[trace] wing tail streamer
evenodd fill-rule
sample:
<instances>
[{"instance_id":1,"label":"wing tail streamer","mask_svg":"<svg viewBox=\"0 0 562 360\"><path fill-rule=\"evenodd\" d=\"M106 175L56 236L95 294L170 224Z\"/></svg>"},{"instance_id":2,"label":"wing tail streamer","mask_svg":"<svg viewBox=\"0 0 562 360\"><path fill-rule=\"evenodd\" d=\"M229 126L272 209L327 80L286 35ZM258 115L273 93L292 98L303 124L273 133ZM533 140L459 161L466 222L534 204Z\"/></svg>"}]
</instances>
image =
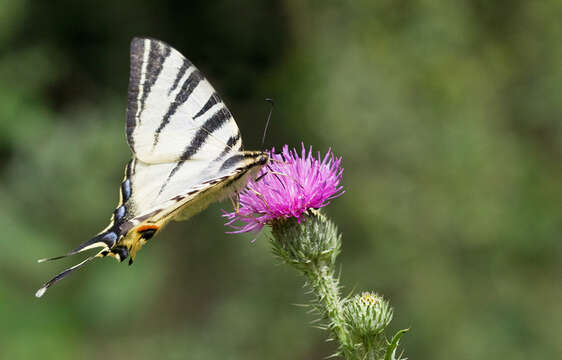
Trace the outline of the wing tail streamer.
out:
<instances>
[{"instance_id":1,"label":"wing tail streamer","mask_svg":"<svg viewBox=\"0 0 562 360\"><path fill-rule=\"evenodd\" d=\"M86 251L90 249L102 247L103 248L109 249L113 247L119 237L117 233L113 231L106 231L100 234L99 234L83 243L79 246L66 254L49 258L45 258L37 260L38 263L41 263L60 259L74 255Z\"/></svg>"},{"instance_id":2,"label":"wing tail streamer","mask_svg":"<svg viewBox=\"0 0 562 360\"><path fill-rule=\"evenodd\" d=\"M102 257L105 250L103 250L94 255L87 258L81 262L63 271L55 276L50 280L45 283L34 295L38 298L42 297L47 290L52 285L88 263L92 260L97 257Z\"/></svg>"}]
</instances>

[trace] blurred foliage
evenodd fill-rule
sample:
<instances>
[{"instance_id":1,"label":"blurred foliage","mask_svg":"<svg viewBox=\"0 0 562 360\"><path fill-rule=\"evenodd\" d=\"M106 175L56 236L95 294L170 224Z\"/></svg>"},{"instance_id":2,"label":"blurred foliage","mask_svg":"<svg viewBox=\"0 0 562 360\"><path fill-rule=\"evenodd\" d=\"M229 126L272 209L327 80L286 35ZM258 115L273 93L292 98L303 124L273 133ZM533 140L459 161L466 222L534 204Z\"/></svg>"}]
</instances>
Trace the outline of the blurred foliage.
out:
<instances>
[{"instance_id":1,"label":"blurred foliage","mask_svg":"<svg viewBox=\"0 0 562 360\"><path fill-rule=\"evenodd\" d=\"M346 290L374 289L389 298L395 310L394 329L412 327L402 343L411 359L534 358L561 358L562 245L562 107L562 1L429 0L279 1L59 1L3 0L0 15L0 224L4 232L0 247L0 352L5 359L155 359L320 359L334 350L306 321L315 319L293 304L307 301L296 274L275 262L263 233L252 246L251 237L224 235L219 204L186 223L173 224L141 251L133 267L103 259L56 285L41 301L32 296L42 282L77 259L39 265L34 260L64 252L102 229L118 198L118 186L129 152L124 137L129 41L134 36L147 35L167 41L190 58L210 79L234 112L248 149L258 149L268 107L263 98L274 97L277 106L267 145L307 143L324 152L329 147L344 157L346 194L327 209L344 234L341 263Z\"/></svg>"}]
</instances>

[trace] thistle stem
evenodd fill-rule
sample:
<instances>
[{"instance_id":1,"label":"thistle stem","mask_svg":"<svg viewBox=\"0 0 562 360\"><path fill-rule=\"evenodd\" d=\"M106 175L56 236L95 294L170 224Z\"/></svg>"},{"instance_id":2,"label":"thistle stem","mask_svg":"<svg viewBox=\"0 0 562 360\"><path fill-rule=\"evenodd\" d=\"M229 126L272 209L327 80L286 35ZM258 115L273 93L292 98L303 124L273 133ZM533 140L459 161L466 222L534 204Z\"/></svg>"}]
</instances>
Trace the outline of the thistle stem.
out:
<instances>
[{"instance_id":1,"label":"thistle stem","mask_svg":"<svg viewBox=\"0 0 562 360\"><path fill-rule=\"evenodd\" d=\"M272 223L272 237L271 242L274 254L303 274L313 296L312 306L327 324L325 329L330 331L333 339L337 341L339 349L337 355L343 356L346 360L379 360L383 353L386 360L396 360L392 353L398 344L402 331L393 338L391 345L388 345L383 333L384 328L389 324L392 318L392 309L383 298L372 292L365 292L350 299L341 298L339 280L335 273L335 262L341 248L341 237L335 225L319 211L309 210L303 222L292 219L281 219Z\"/></svg>"},{"instance_id":2,"label":"thistle stem","mask_svg":"<svg viewBox=\"0 0 562 360\"><path fill-rule=\"evenodd\" d=\"M286 263L292 265L305 276L307 285L311 288L314 298L312 305L317 312L326 320L333 337L339 343L340 353L347 359L354 359L354 346L349 331L346 326L343 312L344 306L344 301L340 296L339 279L334 276L335 270L335 260L340 251L341 243L341 237L337 230L336 226L318 211L310 211L305 221L300 223L294 220L281 221L273 224L272 231L273 236L272 243L274 253Z\"/></svg>"},{"instance_id":3,"label":"thistle stem","mask_svg":"<svg viewBox=\"0 0 562 360\"><path fill-rule=\"evenodd\" d=\"M313 303L317 311L322 314L329 323L329 328L341 346L341 351L346 359L353 359L353 345L351 341L350 336L345 326L345 320L343 314L343 302L340 296L338 279L334 277L334 271L333 267L326 264L315 264L311 263L308 270L303 271L309 285L312 289L317 301Z\"/></svg>"}]
</instances>

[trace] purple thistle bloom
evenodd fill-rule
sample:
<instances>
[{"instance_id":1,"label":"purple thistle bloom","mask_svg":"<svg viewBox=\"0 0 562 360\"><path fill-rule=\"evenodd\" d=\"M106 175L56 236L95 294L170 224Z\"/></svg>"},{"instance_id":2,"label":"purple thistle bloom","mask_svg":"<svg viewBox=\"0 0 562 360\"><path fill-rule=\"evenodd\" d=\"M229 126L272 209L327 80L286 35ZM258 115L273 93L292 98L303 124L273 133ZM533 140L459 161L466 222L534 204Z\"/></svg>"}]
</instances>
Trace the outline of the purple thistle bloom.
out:
<instances>
[{"instance_id":1,"label":"purple thistle bloom","mask_svg":"<svg viewBox=\"0 0 562 360\"><path fill-rule=\"evenodd\" d=\"M229 221L225 224L237 230L230 233L240 233L260 230L266 225L277 219L287 219L293 217L300 223L304 218L304 213L309 209L318 209L328 205L330 200L344 194L343 188L340 184L342 178L341 157L336 159L329 149L323 159L318 151L318 157L313 157L311 146L307 152L302 143L301 155L294 149L289 151L288 144L284 146L281 154L275 154L274 148L270 152L270 161L268 166L263 168L257 177L258 181L250 180L247 186L239 195L240 205L238 213L234 212L223 214ZM241 225L233 225L237 221L244 223Z\"/></svg>"}]
</instances>

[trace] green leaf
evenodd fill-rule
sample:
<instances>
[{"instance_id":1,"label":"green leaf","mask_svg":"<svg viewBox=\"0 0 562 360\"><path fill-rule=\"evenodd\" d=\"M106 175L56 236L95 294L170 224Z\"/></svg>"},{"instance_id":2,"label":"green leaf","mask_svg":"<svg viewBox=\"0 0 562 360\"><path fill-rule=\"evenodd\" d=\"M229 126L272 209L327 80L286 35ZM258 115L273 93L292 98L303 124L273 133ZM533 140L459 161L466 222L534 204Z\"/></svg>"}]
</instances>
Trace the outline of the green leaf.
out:
<instances>
[{"instance_id":1,"label":"green leaf","mask_svg":"<svg viewBox=\"0 0 562 360\"><path fill-rule=\"evenodd\" d=\"M390 343L388 343L386 352L385 356L385 360L396 360L395 356L395 352L399 343L399 341L403 334L409 331L411 329L407 328L409 329L403 329L397 332L392 339Z\"/></svg>"}]
</instances>

